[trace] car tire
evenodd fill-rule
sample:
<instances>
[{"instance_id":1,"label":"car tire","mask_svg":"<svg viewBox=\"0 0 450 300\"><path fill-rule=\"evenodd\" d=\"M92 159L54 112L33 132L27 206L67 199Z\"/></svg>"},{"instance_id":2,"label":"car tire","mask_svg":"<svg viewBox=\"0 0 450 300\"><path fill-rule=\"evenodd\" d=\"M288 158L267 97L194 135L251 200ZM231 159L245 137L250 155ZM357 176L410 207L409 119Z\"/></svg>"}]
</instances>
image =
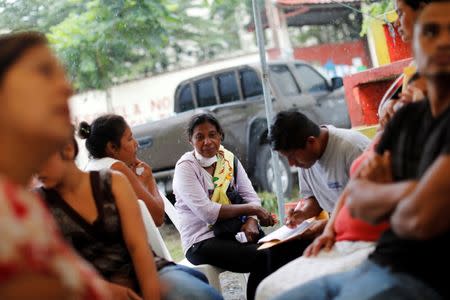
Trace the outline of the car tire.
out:
<instances>
[{"instance_id":1,"label":"car tire","mask_svg":"<svg viewBox=\"0 0 450 300\"><path fill-rule=\"evenodd\" d=\"M271 153L269 145L265 144L260 146L257 153L257 157L255 173L255 177L257 178L259 187L264 191L275 193L275 184ZM282 187L284 196L290 196L292 192L293 181L294 179L290 169L289 163L285 157L279 156L281 177L282 179Z\"/></svg>"}]
</instances>

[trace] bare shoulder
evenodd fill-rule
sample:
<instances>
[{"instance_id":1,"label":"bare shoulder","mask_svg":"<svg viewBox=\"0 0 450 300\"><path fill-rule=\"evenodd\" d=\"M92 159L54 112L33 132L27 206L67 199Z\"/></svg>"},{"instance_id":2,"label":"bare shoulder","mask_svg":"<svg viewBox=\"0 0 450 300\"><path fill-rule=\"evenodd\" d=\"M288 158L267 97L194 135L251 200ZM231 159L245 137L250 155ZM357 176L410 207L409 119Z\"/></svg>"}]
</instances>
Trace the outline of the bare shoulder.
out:
<instances>
[{"instance_id":1,"label":"bare shoulder","mask_svg":"<svg viewBox=\"0 0 450 300\"><path fill-rule=\"evenodd\" d=\"M118 171L125 174L127 173L125 172L130 170L129 167L123 162L121 161L117 161L111 165L111 169L114 170Z\"/></svg>"},{"instance_id":2,"label":"bare shoulder","mask_svg":"<svg viewBox=\"0 0 450 300\"><path fill-rule=\"evenodd\" d=\"M111 177L113 185L115 185L116 184L121 186L130 184L129 183L129 181L126 175L120 171L116 170L111 170Z\"/></svg>"}]
</instances>

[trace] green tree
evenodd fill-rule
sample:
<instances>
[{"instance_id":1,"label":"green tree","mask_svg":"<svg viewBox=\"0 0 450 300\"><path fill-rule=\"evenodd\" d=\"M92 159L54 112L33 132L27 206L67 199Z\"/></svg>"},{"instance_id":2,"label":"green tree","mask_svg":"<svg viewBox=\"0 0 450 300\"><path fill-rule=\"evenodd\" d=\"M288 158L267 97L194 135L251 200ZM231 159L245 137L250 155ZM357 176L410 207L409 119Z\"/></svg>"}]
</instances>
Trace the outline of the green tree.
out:
<instances>
[{"instance_id":1,"label":"green tree","mask_svg":"<svg viewBox=\"0 0 450 300\"><path fill-rule=\"evenodd\" d=\"M382 0L372 3L367 3L367 5L363 6L362 11L364 15L363 23L361 32L361 36L363 36L368 33L367 32L370 21L373 19L383 20L384 16L384 14L390 11L394 10L394 4L392 0Z\"/></svg>"},{"instance_id":2,"label":"green tree","mask_svg":"<svg viewBox=\"0 0 450 300\"><path fill-rule=\"evenodd\" d=\"M130 77L134 66L144 61L149 63L151 67L158 61L161 51L167 43L166 31L159 20L170 17L164 6L156 1L110 0L92 0L85 4L86 10L80 14L71 13L59 24L50 28L49 39L63 60L67 63L67 67L74 80L75 87L81 90L95 88L103 89L109 87L114 81L119 81L124 77Z\"/></svg>"},{"instance_id":3,"label":"green tree","mask_svg":"<svg viewBox=\"0 0 450 300\"><path fill-rule=\"evenodd\" d=\"M17 0L13 1L9 0L0 0L0 29L5 30L39 30L43 32L48 32L49 28L60 23L71 13L78 13L84 9L83 1L79 0L72 0L68 1L60 0Z\"/></svg>"},{"instance_id":4,"label":"green tree","mask_svg":"<svg viewBox=\"0 0 450 300\"><path fill-rule=\"evenodd\" d=\"M247 11L251 6L251 0L246 0L243 7L238 0L217 0L211 1L199 0L49 0L0 0L0 31L28 30L33 29L45 32L58 54L65 63L76 88L80 91L88 89L105 89L115 83L140 77L153 73L161 72L179 65L183 65L186 60L194 58L198 61L211 59L224 52L239 49L238 25L235 10L244 7ZM190 13L193 9L206 9L207 13L202 16L196 16Z\"/></svg>"}]
</instances>

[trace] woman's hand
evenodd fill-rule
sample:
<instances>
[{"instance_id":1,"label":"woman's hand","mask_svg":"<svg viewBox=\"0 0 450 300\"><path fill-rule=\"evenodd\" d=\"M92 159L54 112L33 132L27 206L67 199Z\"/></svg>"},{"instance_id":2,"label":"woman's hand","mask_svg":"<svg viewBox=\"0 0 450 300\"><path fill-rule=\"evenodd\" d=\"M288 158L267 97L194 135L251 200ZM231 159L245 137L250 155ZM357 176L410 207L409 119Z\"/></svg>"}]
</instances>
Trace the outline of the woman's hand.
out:
<instances>
[{"instance_id":1,"label":"woman's hand","mask_svg":"<svg viewBox=\"0 0 450 300\"><path fill-rule=\"evenodd\" d=\"M335 239L335 232L325 231L313 241L313 243L308 246L305 250L303 255L307 257L314 256L315 256L323 249L327 250L325 251L330 251L336 240Z\"/></svg>"},{"instance_id":2,"label":"woman's hand","mask_svg":"<svg viewBox=\"0 0 450 300\"><path fill-rule=\"evenodd\" d=\"M256 215L258 218L260 224L265 227L272 226L275 224L275 221L271 214L265 209L261 206L253 203L249 203L251 212L246 215Z\"/></svg>"},{"instance_id":3,"label":"woman's hand","mask_svg":"<svg viewBox=\"0 0 450 300\"><path fill-rule=\"evenodd\" d=\"M394 107L396 104L398 100L399 99L392 99L387 101L379 117L379 122L382 128L384 129L389 121L390 121L395 113Z\"/></svg>"},{"instance_id":4,"label":"woman's hand","mask_svg":"<svg viewBox=\"0 0 450 300\"><path fill-rule=\"evenodd\" d=\"M153 180L153 176L151 167L146 163L142 161L138 160L137 160L135 164L131 167L133 171L137 176L142 183L146 186L148 186L151 181Z\"/></svg>"},{"instance_id":5,"label":"woman's hand","mask_svg":"<svg viewBox=\"0 0 450 300\"><path fill-rule=\"evenodd\" d=\"M258 221L251 217L248 217L246 221L241 227L241 231L245 233L248 242L256 243L258 241L259 235Z\"/></svg>"}]
</instances>

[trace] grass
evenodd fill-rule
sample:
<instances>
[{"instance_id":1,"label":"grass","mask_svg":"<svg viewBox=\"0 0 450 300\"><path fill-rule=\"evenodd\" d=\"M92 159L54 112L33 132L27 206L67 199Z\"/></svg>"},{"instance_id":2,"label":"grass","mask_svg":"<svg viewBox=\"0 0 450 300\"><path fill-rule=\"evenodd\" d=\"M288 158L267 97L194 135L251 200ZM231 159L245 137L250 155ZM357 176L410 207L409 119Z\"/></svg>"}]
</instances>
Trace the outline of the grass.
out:
<instances>
[{"instance_id":1,"label":"grass","mask_svg":"<svg viewBox=\"0 0 450 300\"><path fill-rule=\"evenodd\" d=\"M275 193L263 192L259 192L258 195L260 197L262 204L263 207L270 212L278 214L278 204ZM299 196L299 192L298 189L293 189L293 190L290 196L285 199L285 203L286 203L298 200Z\"/></svg>"},{"instance_id":2,"label":"grass","mask_svg":"<svg viewBox=\"0 0 450 300\"><path fill-rule=\"evenodd\" d=\"M176 229L173 224L165 224L159 228L160 232L171 255L174 261L178 262L184 258L184 254L181 245L180 235ZM275 194L266 192L259 192L258 195L262 202L263 207L272 213L278 213L277 203ZM286 199L285 202L290 202L298 199L298 190L294 190L290 198ZM263 229L267 234L280 227L280 223L275 226L273 227L267 227Z\"/></svg>"},{"instance_id":3,"label":"grass","mask_svg":"<svg viewBox=\"0 0 450 300\"><path fill-rule=\"evenodd\" d=\"M165 224L159 228L160 232L167 247L172 257L175 262L178 262L184 258L184 254L181 245L181 241L180 236L173 224Z\"/></svg>"}]
</instances>

